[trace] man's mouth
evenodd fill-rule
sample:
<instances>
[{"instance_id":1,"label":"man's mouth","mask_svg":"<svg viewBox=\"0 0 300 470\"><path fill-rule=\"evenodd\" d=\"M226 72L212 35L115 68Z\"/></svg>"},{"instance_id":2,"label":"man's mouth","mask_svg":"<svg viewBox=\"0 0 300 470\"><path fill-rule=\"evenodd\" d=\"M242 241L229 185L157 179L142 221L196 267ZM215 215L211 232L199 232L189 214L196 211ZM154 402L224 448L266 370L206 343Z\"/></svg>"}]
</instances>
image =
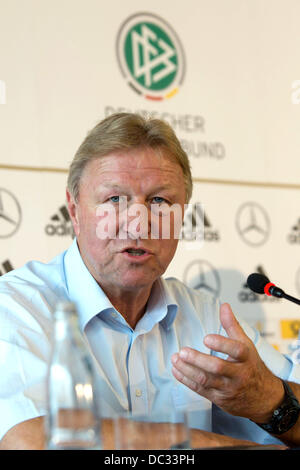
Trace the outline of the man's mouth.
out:
<instances>
[{"instance_id":1,"label":"man's mouth","mask_svg":"<svg viewBox=\"0 0 300 470\"><path fill-rule=\"evenodd\" d=\"M129 256L139 258L139 257L144 259L145 258L150 256L151 254L152 256L152 252L144 248L133 247L129 247L122 250L122 253L127 253Z\"/></svg>"},{"instance_id":2,"label":"man's mouth","mask_svg":"<svg viewBox=\"0 0 300 470\"><path fill-rule=\"evenodd\" d=\"M145 250L141 249L132 249L130 248L124 251L132 255L137 256L141 256L145 254L146 252Z\"/></svg>"}]
</instances>

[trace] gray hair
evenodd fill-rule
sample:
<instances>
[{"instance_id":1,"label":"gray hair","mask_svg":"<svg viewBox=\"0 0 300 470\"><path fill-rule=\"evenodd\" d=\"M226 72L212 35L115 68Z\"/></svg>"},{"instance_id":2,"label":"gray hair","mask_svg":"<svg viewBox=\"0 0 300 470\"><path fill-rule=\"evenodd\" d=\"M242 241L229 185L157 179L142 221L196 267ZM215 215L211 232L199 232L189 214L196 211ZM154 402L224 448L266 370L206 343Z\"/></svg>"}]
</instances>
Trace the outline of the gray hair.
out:
<instances>
[{"instance_id":1,"label":"gray hair","mask_svg":"<svg viewBox=\"0 0 300 470\"><path fill-rule=\"evenodd\" d=\"M67 184L68 190L75 200L78 202L80 181L83 171L88 162L101 157L106 156L116 151L127 151L141 147L147 147L156 150L164 150L181 167L183 172L186 192L186 202L189 202L192 194L192 180L189 160L187 155L169 124L162 120L145 118L138 114L128 113L116 113L106 118L100 122L89 132L77 151L70 166Z\"/></svg>"}]
</instances>

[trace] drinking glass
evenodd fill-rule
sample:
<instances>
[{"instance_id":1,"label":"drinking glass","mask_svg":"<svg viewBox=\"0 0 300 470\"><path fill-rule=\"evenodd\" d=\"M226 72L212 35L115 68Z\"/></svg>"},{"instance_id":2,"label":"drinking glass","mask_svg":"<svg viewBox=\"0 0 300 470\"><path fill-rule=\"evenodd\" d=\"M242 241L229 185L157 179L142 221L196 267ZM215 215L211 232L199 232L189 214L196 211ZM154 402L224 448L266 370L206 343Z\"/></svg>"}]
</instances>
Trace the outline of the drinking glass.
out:
<instances>
[{"instance_id":1,"label":"drinking glass","mask_svg":"<svg viewBox=\"0 0 300 470\"><path fill-rule=\"evenodd\" d=\"M146 450L179 449L189 449L189 431L187 421L186 412L173 409L168 409L158 413L151 412L143 414L122 413L114 418L114 426L115 448L119 450Z\"/></svg>"}]
</instances>

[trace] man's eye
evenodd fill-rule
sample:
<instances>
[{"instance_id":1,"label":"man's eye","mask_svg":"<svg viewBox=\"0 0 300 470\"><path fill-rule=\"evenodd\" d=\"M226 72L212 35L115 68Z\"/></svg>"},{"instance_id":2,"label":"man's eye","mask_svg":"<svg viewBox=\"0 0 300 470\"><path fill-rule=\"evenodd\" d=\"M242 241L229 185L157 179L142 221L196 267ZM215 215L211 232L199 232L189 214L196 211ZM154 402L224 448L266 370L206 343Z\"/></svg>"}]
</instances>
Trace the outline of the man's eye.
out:
<instances>
[{"instance_id":1,"label":"man's eye","mask_svg":"<svg viewBox=\"0 0 300 470\"><path fill-rule=\"evenodd\" d=\"M109 202L110 201L114 203L116 203L120 202L120 196L113 196L109 198Z\"/></svg>"},{"instance_id":2,"label":"man's eye","mask_svg":"<svg viewBox=\"0 0 300 470\"><path fill-rule=\"evenodd\" d=\"M112 204L117 205L119 209L122 208L122 209L126 208L127 204L127 196L123 195L116 195L109 197L107 201Z\"/></svg>"},{"instance_id":3,"label":"man's eye","mask_svg":"<svg viewBox=\"0 0 300 470\"><path fill-rule=\"evenodd\" d=\"M155 205L156 204L168 203L168 202L165 198L156 196L157 197L153 197L152 201Z\"/></svg>"}]
</instances>

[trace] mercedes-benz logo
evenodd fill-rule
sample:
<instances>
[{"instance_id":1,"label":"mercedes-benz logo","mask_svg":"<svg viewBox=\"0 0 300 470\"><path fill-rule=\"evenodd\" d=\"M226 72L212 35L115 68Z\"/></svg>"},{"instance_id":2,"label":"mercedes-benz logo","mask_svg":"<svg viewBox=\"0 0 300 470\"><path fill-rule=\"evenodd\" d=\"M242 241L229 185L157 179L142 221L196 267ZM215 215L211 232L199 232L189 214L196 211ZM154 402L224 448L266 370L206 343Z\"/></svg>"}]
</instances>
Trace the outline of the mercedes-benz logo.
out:
<instances>
[{"instance_id":1,"label":"mercedes-benz logo","mask_svg":"<svg viewBox=\"0 0 300 470\"><path fill-rule=\"evenodd\" d=\"M20 225L21 221L21 208L19 203L15 196L9 191L3 188L0 188L0 238L7 238L13 235L18 229Z\"/></svg>"},{"instance_id":2,"label":"mercedes-benz logo","mask_svg":"<svg viewBox=\"0 0 300 470\"><path fill-rule=\"evenodd\" d=\"M268 238L270 231L270 221L265 209L258 204L254 202L247 202L241 206L238 210L236 218L236 227L239 234L243 240L248 244L254 246L258 246L264 244Z\"/></svg>"},{"instance_id":3,"label":"mercedes-benz logo","mask_svg":"<svg viewBox=\"0 0 300 470\"><path fill-rule=\"evenodd\" d=\"M185 270L183 276L183 281L190 287L195 289L204 290L210 293L214 298L219 297L220 293L221 287L220 277L217 271L210 263L205 260L195 260L188 265Z\"/></svg>"}]
</instances>

